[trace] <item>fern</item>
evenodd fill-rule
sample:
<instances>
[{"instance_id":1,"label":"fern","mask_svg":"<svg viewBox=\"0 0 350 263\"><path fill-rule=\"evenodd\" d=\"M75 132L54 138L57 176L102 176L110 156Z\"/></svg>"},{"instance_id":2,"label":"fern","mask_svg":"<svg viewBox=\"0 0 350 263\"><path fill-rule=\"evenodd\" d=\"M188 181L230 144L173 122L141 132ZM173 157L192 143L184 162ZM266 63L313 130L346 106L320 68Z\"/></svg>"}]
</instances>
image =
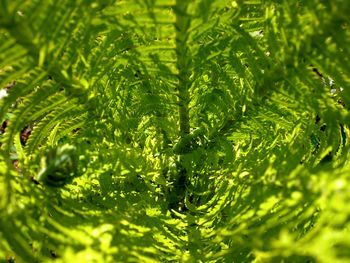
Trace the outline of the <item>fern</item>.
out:
<instances>
[{"instance_id":1,"label":"fern","mask_svg":"<svg viewBox=\"0 0 350 263\"><path fill-rule=\"evenodd\" d=\"M348 62L350 41L348 19L350 5L340 1L264 1L260 0L130 1L16 1L0 0L0 86L2 90L0 104L1 133L0 140L0 256L8 262L68 262L346 262L350 260L348 235L349 163L349 71Z\"/></svg>"}]
</instances>

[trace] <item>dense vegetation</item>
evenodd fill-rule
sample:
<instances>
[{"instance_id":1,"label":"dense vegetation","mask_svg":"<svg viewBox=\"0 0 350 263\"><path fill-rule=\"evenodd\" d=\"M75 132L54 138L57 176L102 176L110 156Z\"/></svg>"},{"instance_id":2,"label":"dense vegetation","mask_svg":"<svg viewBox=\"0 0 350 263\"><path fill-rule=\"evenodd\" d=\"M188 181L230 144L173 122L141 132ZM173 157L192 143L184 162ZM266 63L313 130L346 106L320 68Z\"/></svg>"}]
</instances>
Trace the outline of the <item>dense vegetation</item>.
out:
<instances>
[{"instance_id":1,"label":"dense vegetation","mask_svg":"<svg viewBox=\"0 0 350 263\"><path fill-rule=\"evenodd\" d=\"M144 0L76 0L0 0L0 122L0 258L8 262L187 262L350 262L350 215L349 112L350 2L342 0L274 1L270 0Z\"/></svg>"}]
</instances>

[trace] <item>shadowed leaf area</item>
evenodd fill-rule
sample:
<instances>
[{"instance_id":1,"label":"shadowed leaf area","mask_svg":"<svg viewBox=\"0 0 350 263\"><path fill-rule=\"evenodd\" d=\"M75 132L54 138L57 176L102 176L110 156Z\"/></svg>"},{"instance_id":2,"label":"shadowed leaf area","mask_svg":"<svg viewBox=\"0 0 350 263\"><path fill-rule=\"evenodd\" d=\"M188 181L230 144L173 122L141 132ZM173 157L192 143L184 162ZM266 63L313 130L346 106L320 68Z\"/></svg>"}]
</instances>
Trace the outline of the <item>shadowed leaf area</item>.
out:
<instances>
[{"instance_id":1,"label":"shadowed leaf area","mask_svg":"<svg viewBox=\"0 0 350 263\"><path fill-rule=\"evenodd\" d=\"M226 0L127 0L61 0L0 0L0 262L7 262L241 262L316 262L325 263L350 262L350 176L349 131L350 79L350 30L349 26L350 2L339 0L310 1Z\"/></svg>"}]
</instances>

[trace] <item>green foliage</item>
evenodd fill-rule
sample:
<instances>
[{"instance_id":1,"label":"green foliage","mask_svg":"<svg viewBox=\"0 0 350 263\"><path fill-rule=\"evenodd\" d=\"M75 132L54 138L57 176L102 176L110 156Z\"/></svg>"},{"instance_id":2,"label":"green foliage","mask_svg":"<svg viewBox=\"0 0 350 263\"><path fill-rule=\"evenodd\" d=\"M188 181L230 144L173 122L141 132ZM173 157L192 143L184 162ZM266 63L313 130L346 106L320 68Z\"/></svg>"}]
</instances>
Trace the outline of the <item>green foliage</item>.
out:
<instances>
[{"instance_id":1,"label":"green foliage","mask_svg":"<svg viewBox=\"0 0 350 263\"><path fill-rule=\"evenodd\" d=\"M66 183L77 175L78 156L77 156L75 147L70 145L64 144L66 145L58 146L57 148L51 149L46 153L45 153L41 160L41 169L38 174L37 178L33 179L39 182L43 182L47 185L58 186L62 185Z\"/></svg>"},{"instance_id":2,"label":"green foliage","mask_svg":"<svg viewBox=\"0 0 350 263\"><path fill-rule=\"evenodd\" d=\"M0 0L0 88L8 92L0 101L0 119L2 123L0 137L0 258L12 262L127 262L350 262L349 220L350 182L349 128L350 38L349 22L350 4L340 0L326 1L203 0L101 1Z\"/></svg>"}]
</instances>

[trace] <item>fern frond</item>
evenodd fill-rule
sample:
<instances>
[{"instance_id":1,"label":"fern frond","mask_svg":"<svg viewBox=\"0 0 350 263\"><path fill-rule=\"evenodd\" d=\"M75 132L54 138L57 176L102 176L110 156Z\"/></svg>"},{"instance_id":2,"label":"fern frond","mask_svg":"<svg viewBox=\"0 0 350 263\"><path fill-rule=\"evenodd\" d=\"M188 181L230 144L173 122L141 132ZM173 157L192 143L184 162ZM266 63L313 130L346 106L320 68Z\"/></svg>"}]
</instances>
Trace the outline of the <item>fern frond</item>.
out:
<instances>
[{"instance_id":1,"label":"fern frond","mask_svg":"<svg viewBox=\"0 0 350 263\"><path fill-rule=\"evenodd\" d=\"M184 1L176 0L68 1L0 1L0 88L3 95L0 101L1 134L0 141L0 257L25 261L86 261L87 256L97 262L318 262L348 261L349 257L348 227L349 137L349 44L348 15L350 6L341 0L317 1L208 0ZM47 185L55 182L61 186L54 188Z\"/></svg>"}]
</instances>

